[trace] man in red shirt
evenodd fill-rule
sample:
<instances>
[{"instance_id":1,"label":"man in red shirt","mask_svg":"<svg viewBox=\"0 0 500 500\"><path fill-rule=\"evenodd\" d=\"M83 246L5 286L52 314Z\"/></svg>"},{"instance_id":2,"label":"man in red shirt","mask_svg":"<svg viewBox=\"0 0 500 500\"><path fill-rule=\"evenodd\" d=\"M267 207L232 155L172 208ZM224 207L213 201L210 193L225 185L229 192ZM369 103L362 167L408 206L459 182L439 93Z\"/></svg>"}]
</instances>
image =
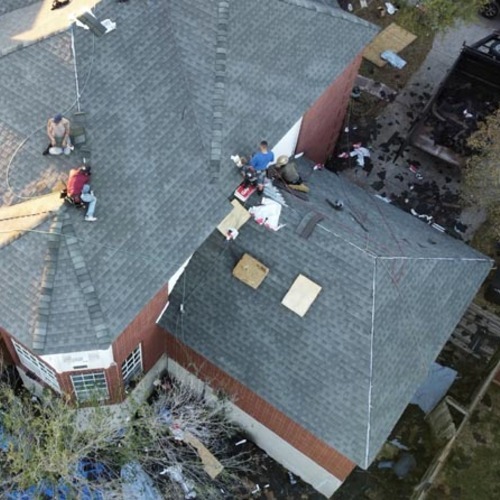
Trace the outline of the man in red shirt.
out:
<instances>
[{"instance_id":1,"label":"man in red shirt","mask_svg":"<svg viewBox=\"0 0 500 500\"><path fill-rule=\"evenodd\" d=\"M71 169L68 180L66 189L68 198L69 196L76 204L83 202L89 204L85 218L86 221L93 222L97 220L94 214L97 199L90 187L90 167L84 166L72 169Z\"/></svg>"}]
</instances>

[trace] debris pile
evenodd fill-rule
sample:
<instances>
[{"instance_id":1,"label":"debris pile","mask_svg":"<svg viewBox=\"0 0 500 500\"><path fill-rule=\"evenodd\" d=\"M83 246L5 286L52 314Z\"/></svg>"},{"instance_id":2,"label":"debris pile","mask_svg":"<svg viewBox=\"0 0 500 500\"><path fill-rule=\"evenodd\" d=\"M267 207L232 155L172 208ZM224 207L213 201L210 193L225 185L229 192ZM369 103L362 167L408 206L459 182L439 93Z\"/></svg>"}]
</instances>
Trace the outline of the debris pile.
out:
<instances>
[{"instance_id":1,"label":"debris pile","mask_svg":"<svg viewBox=\"0 0 500 500\"><path fill-rule=\"evenodd\" d=\"M425 125L431 129L431 136L435 145L440 145L449 148L461 156L468 156L471 152L467 145L467 139L478 127L478 123L482 121L500 106L500 93L494 91L488 86L478 83L474 84L470 79L458 78L449 82L432 105L431 110L425 121Z\"/></svg>"}]
</instances>

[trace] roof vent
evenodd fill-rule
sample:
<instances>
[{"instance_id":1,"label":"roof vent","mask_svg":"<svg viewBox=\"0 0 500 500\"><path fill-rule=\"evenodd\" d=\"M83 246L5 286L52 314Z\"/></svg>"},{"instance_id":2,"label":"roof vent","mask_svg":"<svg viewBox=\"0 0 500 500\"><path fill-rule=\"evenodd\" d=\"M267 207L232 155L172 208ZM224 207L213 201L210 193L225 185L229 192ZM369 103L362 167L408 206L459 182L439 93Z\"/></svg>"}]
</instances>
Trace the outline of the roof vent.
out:
<instances>
[{"instance_id":1,"label":"roof vent","mask_svg":"<svg viewBox=\"0 0 500 500\"><path fill-rule=\"evenodd\" d=\"M245 253L233 270L232 274L242 282L255 289L259 287L269 272L269 269L257 260L248 254Z\"/></svg>"},{"instance_id":2,"label":"roof vent","mask_svg":"<svg viewBox=\"0 0 500 500\"><path fill-rule=\"evenodd\" d=\"M302 317L306 314L310 307L317 297L322 289L322 287L300 274L296 279L283 299L281 303L290 310Z\"/></svg>"}]
</instances>

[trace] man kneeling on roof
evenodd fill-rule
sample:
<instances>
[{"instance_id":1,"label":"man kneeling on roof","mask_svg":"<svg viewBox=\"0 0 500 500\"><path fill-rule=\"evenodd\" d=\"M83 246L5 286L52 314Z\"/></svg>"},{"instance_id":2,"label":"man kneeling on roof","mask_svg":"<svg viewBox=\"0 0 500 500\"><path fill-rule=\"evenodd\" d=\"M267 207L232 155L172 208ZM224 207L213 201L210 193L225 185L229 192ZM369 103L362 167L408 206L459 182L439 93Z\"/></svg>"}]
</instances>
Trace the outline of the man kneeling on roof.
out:
<instances>
[{"instance_id":1,"label":"man kneeling on roof","mask_svg":"<svg viewBox=\"0 0 500 500\"><path fill-rule=\"evenodd\" d=\"M91 174L90 167L86 166L75 168L70 170L66 191L66 199L76 205L83 203L88 204L87 212L85 218L86 221L93 222L97 220L94 214L97 198L95 197L90 185L90 178Z\"/></svg>"},{"instance_id":2,"label":"man kneeling on roof","mask_svg":"<svg viewBox=\"0 0 500 500\"><path fill-rule=\"evenodd\" d=\"M285 183L289 187L298 191L308 192L309 188L304 183L297 169L295 162L291 161L287 155L280 155L277 159L276 165L271 175Z\"/></svg>"}]
</instances>

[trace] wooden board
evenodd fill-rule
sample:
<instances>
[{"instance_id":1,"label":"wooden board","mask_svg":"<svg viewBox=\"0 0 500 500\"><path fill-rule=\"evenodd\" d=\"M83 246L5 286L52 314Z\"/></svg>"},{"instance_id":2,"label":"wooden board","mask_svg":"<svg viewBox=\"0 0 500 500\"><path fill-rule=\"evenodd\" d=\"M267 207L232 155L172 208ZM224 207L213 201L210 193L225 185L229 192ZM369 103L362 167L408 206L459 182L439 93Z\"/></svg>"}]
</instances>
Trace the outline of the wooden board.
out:
<instances>
[{"instance_id":1,"label":"wooden board","mask_svg":"<svg viewBox=\"0 0 500 500\"><path fill-rule=\"evenodd\" d=\"M232 200L231 204L233 207L232 211L225 217L217 227L218 230L225 236L227 236L228 230L233 228L237 230L245 224L251 217L248 211L236 200Z\"/></svg>"},{"instance_id":2,"label":"wooden board","mask_svg":"<svg viewBox=\"0 0 500 500\"><path fill-rule=\"evenodd\" d=\"M257 289L263 281L269 272L269 269L257 260L248 254L244 254L243 256L233 270L233 275L241 281L251 287Z\"/></svg>"},{"instance_id":3,"label":"wooden board","mask_svg":"<svg viewBox=\"0 0 500 500\"><path fill-rule=\"evenodd\" d=\"M398 53L412 43L417 37L417 36L401 27L395 23L392 23L377 35L365 49L363 53L363 57L374 64L379 67L383 67L388 63L380 58L380 54L386 50L391 50L396 53Z\"/></svg>"},{"instance_id":4,"label":"wooden board","mask_svg":"<svg viewBox=\"0 0 500 500\"><path fill-rule=\"evenodd\" d=\"M302 317L306 314L308 310L317 297L320 292L322 287L300 274L296 279L283 299L281 303L286 307Z\"/></svg>"},{"instance_id":5,"label":"wooden board","mask_svg":"<svg viewBox=\"0 0 500 500\"><path fill-rule=\"evenodd\" d=\"M188 431L185 431L183 441L189 444L195 448L203 464L204 469L211 478L214 479L221 473L224 468L222 464L218 460L199 440Z\"/></svg>"}]
</instances>

